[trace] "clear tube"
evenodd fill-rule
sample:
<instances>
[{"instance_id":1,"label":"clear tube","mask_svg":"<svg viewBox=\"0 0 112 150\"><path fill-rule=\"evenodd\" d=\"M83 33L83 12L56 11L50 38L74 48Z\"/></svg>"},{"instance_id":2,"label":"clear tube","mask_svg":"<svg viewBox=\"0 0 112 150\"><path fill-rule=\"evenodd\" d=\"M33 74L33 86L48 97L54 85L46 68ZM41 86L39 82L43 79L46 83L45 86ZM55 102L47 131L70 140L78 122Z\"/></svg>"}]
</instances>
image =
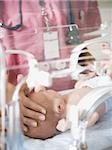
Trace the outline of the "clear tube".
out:
<instances>
[{"instance_id":1,"label":"clear tube","mask_svg":"<svg viewBox=\"0 0 112 150\"><path fill-rule=\"evenodd\" d=\"M18 84L15 89L12 99L12 101L8 107L9 112L8 115L9 113L8 117L9 121L8 119L9 123L8 138L8 146L9 150L18 150L22 149L22 150L24 149L23 144L23 136L20 125L20 119L19 104L19 91L21 87L25 82L26 81L26 77L22 79Z\"/></svg>"},{"instance_id":2,"label":"clear tube","mask_svg":"<svg viewBox=\"0 0 112 150\"><path fill-rule=\"evenodd\" d=\"M7 50L6 53L11 54L21 54L26 56L28 60L29 72L27 77L25 77L16 85L15 90L13 94L11 103L8 106L9 115L8 116L9 122L8 139L8 146L9 150L18 150L22 149L23 150L24 148L22 144L23 143L22 138L22 134L23 136L20 125L20 120L19 103L19 91L22 85L26 82L26 83L31 82L33 82L33 86L34 88L34 86L38 84L42 84L44 86L51 84L50 79L50 77L48 73L43 71L43 72L39 70L38 65L38 63L32 54L19 50ZM30 90L32 87L32 86L29 86L30 84L28 85L29 88ZM42 79L39 78L42 77ZM36 79L35 77L36 75ZM28 81L27 80L28 79L29 79ZM31 81L29 81L30 79ZM40 75L42 76L39 76Z\"/></svg>"},{"instance_id":3,"label":"clear tube","mask_svg":"<svg viewBox=\"0 0 112 150\"><path fill-rule=\"evenodd\" d=\"M1 44L0 47L0 104L1 118L1 131L2 129L1 134L1 146L3 150L4 150L5 146L4 148L5 144L5 113L6 99L6 72L5 57L5 52L3 50Z\"/></svg>"},{"instance_id":4,"label":"clear tube","mask_svg":"<svg viewBox=\"0 0 112 150\"><path fill-rule=\"evenodd\" d=\"M23 55L27 57L27 59L31 59L32 58L33 60L34 56L34 55L28 52L21 50L8 50L4 52L7 54L18 54Z\"/></svg>"},{"instance_id":5,"label":"clear tube","mask_svg":"<svg viewBox=\"0 0 112 150\"><path fill-rule=\"evenodd\" d=\"M26 56L28 60L29 63L31 59L32 60L35 60L37 62L34 58L35 57L31 54L27 52L25 52L21 50L10 50L4 51L2 48L2 46L0 46L0 79L0 101L1 119L1 124L2 128L1 135L1 148L4 150L5 148L5 143L6 145L8 150L20 150L22 148L23 148L20 142L22 139L22 135L20 127L20 125L17 129L17 125L19 125L19 114L18 117L16 113L15 113L18 108L19 111L18 100L19 99L18 96L19 90L22 85L26 80L26 78L24 79L16 86L15 91L13 95L11 104L7 106L9 107L8 112L7 114L9 115L8 118L8 127L7 138L6 140L5 134L5 130L6 124L5 120L6 120L5 112L6 104L6 72L5 55L8 54L21 54ZM21 148L20 147L21 145Z\"/></svg>"}]
</instances>

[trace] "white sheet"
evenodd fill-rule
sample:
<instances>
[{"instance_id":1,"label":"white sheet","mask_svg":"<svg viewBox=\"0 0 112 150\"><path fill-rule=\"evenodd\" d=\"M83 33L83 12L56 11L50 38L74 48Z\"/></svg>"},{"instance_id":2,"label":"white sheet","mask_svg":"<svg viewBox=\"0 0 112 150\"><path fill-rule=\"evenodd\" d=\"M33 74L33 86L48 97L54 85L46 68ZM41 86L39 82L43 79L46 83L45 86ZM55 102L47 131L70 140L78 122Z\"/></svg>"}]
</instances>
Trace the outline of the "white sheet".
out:
<instances>
[{"instance_id":1,"label":"white sheet","mask_svg":"<svg viewBox=\"0 0 112 150\"><path fill-rule=\"evenodd\" d=\"M83 86L88 86L92 88L100 87L105 86L111 86L112 84L112 79L107 75L103 75L101 76L97 76L93 78L87 80L81 84L78 88L85 87Z\"/></svg>"},{"instance_id":2,"label":"white sheet","mask_svg":"<svg viewBox=\"0 0 112 150\"><path fill-rule=\"evenodd\" d=\"M95 126L88 129L87 132L87 142L89 150L103 150L103 149L107 150L109 149L107 148L112 146L112 111L111 111L106 114L101 119ZM50 139L48 139L44 141L36 139L25 138L24 146L25 150L68 150L69 148L69 144L72 142L71 137L70 131L63 133L54 137ZM110 148L111 150L112 150L112 148Z\"/></svg>"}]
</instances>

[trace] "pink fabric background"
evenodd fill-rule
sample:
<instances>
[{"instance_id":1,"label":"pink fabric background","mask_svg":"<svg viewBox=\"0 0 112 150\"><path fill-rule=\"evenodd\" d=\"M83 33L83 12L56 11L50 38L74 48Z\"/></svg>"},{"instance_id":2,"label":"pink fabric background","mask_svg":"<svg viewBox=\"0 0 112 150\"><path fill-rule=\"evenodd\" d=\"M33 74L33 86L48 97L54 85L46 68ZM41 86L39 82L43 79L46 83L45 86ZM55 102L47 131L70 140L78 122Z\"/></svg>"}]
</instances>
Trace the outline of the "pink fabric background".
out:
<instances>
[{"instance_id":1,"label":"pink fabric background","mask_svg":"<svg viewBox=\"0 0 112 150\"><path fill-rule=\"evenodd\" d=\"M45 61L44 58L44 53L43 48L44 50L43 43L43 31L41 27L45 26L44 25L41 14L41 9L38 2L40 0L22 0L23 25L20 30L16 31L5 30L5 35L3 41L4 50L5 49L18 49L30 52L35 55L36 58L40 61ZM73 5L73 10L76 22L80 28L91 26L99 26L101 22L99 13L98 9L97 9L95 17L98 16L96 20L96 22L91 22L89 17L88 16L89 11L90 11L94 17L94 15L89 8L91 6L95 11L97 6L97 2L87 0L85 1L80 1L80 5L78 0L76 1L72 1ZM52 26L61 25L66 25L67 23L67 17L66 19L67 14L66 10L65 1L63 0L45 0L47 1L46 6L46 8L50 22L51 22ZM3 0L1 1L0 2L0 20L4 21L7 25L13 26L19 23L18 8L18 0ZM59 30L58 28L59 38L60 58L58 59L68 58L70 55L70 49L66 47L65 40L64 31L60 28ZM8 56L7 57L7 62L8 66L17 65L23 64L26 63L26 59L19 55L15 55L15 56L10 55ZM22 69L18 70L11 70L9 73L9 78L11 82L15 81L16 77L17 74L20 73L25 74L27 70L25 69ZM80 23L80 19L78 17L78 13L80 9L84 10L86 16L85 20L83 24ZM91 4L94 3L94 5Z\"/></svg>"}]
</instances>

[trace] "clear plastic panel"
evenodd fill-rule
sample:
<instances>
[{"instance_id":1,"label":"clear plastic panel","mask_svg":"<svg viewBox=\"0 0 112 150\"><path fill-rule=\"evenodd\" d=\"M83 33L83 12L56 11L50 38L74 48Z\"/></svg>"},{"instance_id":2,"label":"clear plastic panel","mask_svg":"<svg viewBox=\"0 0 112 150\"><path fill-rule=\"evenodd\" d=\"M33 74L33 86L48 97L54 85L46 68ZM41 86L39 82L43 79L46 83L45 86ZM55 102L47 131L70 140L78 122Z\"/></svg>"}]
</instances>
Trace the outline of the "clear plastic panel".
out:
<instances>
[{"instance_id":1,"label":"clear plastic panel","mask_svg":"<svg viewBox=\"0 0 112 150\"><path fill-rule=\"evenodd\" d=\"M1 53L3 53L8 50L22 50L30 53L34 55L36 59L39 63L39 68L50 73L53 78L53 82L52 86L48 88L53 89L60 92L66 92L74 88L76 82L81 74L86 75L92 71L96 72L96 74L101 75L107 75L107 74L111 75L110 73L112 66L112 61L111 63L112 55L112 25L110 12L108 12L107 8L104 8L99 11L104 12L100 14L108 14L108 18L101 17L95 25L95 21L93 20L94 24L94 28L90 22L90 26L88 26L86 21L81 20L83 23L79 22L74 23L76 24L68 25L66 21L62 24L60 22L56 25L55 21L50 27L49 30L45 27L39 27L42 22L34 28L24 27L24 29L16 31L2 30L4 31L3 35L1 32L1 42L2 46L0 48L0 86L1 84L0 91L0 108L2 111L2 130L4 130L3 126L5 125L7 128L7 133L8 134L4 135L4 131L2 131L3 135L6 139L5 141L6 150L18 150L22 149L24 150L24 146L23 142L24 140L24 136L21 130L20 123L20 119L19 108L18 104L19 100L17 97L16 101L6 104L6 102L2 99L6 96L5 93L6 88L4 84L6 81L3 80L2 72L4 71L2 67L2 61L3 57ZM21 73L26 77L29 71L28 62L25 56L14 54L15 55L5 53L5 57L6 69L8 76L8 80L13 83L17 85L17 75ZM83 43L87 43L80 49L81 53L79 58L79 54L76 63L80 63L78 64L82 68L77 71L74 64L74 69L71 70L71 65L72 63L70 58L75 52L78 46ZM66 14L66 9L67 8L60 6L60 10ZM4 112L7 107L7 112L5 118L5 123L4 120ZM78 11L74 6L74 12L75 10L77 20ZM94 9L92 16L97 16ZM85 13L80 11L81 18ZM2 146L4 149L4 141L1 140ZM0 139L4 139L0 133ZM83 52L85 55L80 56ZM74 77L75 70L77 73ZM92 8L91 6L90 10L91 12ZM56 14L57 10L56 8L55 12ZM38 18L40 19L41 14ZM87 63L91 62L90 65ZM86 79L87 76L83 77ZM90 75L91 78L94 77ZM81 8L84 6L80 6Z\"/></svg>"},{"instance_id":2,"label":"clear plastic panel","mask_svg":"<svg viewBox=\"0 0 112 150\"><path fill-rule=\"evenodd\" d=\"M79 50L84 53L89 52L89 56L78 57L77 62L79 61L79 65L80 65L86 69L81 71L85 74L87 74L83 72L88 69L90 69L90 71L96 71L99 75L106 74L108 68L111 68L111 41L111 34L107 32L105 36L102 36L102 34L97 38L92 39L84 42L82 43L83 47ZM66 47L62 46L62 51L60 50L62 54L62 55L57 58L53 58L46 59L44 58L43 60L39 61L39 66L41 69L49 72L53 78L53 84L51 88L52 88L58 91L63 91L73 89L76 81L76 80L72 75L71 68L70 70L71 61L70 57L71 59L72 54L75 54L75 49L77 50L78 45L67 45ZM23 139L23 136L19 127L17 128L19 124L17 115L18 105L18 100L17 98L16 102L12 102L8 107L8 124L9 128L7 137L8 139L7 145L7 149L14 149L14 150L19 148L20 150L20 145L22 149L23 148L21 143ZM24 56L18 55L16 55L16 60L17 64L15 63L7 66L7 69L9 76L12 71L20 73L22 73L27 76L28 68L27 60ZM64 27L62 26L63 27L54 28L58 30L57 31L61 30L65 30L69 26ZM93 63L87 68L85 67L92 58L94 63ZM8 56L10 61L11 60L9 54L5 54L6 58L6 60ZM75 64L74 66L74 71L76 71ZM46 34L51 35L52 31L51 32ZM53 47L51 47L51 50L53 50ZM79 72L78 77L80 74L80 70ZM25 32L24 35L26 34ZM18 57L18 62L17 60Z\"/></svg>"}]
</instances>

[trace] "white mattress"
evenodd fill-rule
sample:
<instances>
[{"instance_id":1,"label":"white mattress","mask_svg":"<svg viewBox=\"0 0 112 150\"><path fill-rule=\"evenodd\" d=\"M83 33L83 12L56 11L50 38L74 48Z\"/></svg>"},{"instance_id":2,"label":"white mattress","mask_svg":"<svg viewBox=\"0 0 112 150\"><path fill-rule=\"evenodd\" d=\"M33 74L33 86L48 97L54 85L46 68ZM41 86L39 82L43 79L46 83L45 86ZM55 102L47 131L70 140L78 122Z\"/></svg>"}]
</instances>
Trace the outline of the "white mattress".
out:
<instances>
[{"instance_id":1,"label":"white mattress","mask_svg":"<svg viewBox=\"0 0 112 150\"><path fill-rule=\"evenodd\" d=\"M92 127L87 130L87 142L89 150L104 150L102 149L108 150L112 150L112 148L108 148L112 146L112 111L111 111L106 114L101 119L96 125ZM50 139L44 140L46 141L35 139L25 138L24 146L25 150L68 150L69 148L69 144L72 142L71 137L70 131L68 131L66 132L61 134L54 137Z\"/></svg>"}]
</instances>

